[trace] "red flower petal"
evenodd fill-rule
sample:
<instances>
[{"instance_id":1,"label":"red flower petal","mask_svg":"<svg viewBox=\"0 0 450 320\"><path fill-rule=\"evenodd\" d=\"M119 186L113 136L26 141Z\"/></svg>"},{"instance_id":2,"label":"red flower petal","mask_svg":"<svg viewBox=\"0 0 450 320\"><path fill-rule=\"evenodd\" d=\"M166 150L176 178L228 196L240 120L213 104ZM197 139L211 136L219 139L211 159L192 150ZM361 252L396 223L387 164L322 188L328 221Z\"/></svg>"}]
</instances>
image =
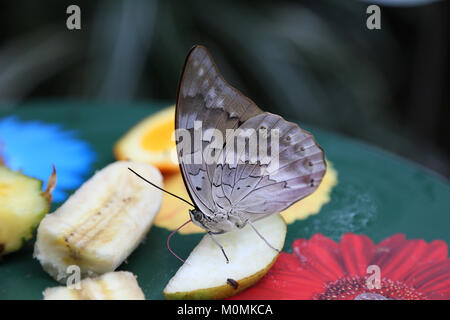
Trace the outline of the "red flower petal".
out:
<instances>
[{"instance_id":1,"label":"red flower petal","mask_svg":"<svg viewBox=\"0 0 450 320\"><path fill-rule=\"evenodd\" d=\"M429 244L422 240L406 240L405 236L401 234L395 235L386 239L375 246L368 237L348 233L344 235L339 244L320 234L313 236L310 240L300 239L293 242L293 254L281 253L273 268L254 286L237 295L232 299L352 299L358 294L370 292L397 299L450 299L450 262L447 244L442 241L434 241ZM381 289L366 287L367 266L375 264L381 268Z\"/></svg>"},{"instance_id":2,"label":"red flower petal","mask_svg":"<svg viewBox=\"0 0 450 320\"><path fill-rule=\"evenodd\" d=\"M308 274L305 276L298 276L303 274L300 260L294 255L282 252L268 274L261 279L257 284L228 299L236 300L245 299L252 299L256 300L261 299L273 300L304 299L309 299L318 291L322 290L322 282L316 280Z\"/></svg>"},{"instance_id":3,"label":"red flower petal","mask_svg":"<svg viewBox=\"0 0 450 320\"><path fill-rule=\"evenodd\" d=\"M435 240L428 245L427 252L422 256L423 261L437 261L435 262L447 260L448 255L448 248L447 244L443 241L439 240Z\"/></svg>"},{"instance_id":4,"label":"red flower petal","mask_svg":"<svg viewBox=\"0 0 450 320\"><path fill-rule=\"evenodd\" d=\"M346 269L349 275L357 275L361 276L366 275L367 269L374 254L375 246L371 240L366 236L360 236L355 234L347 233L341 239L342 255L345 263Z\"/></svg>"},{"instance_id":5,"label":"red flower petal","mask_svg":"<svg viewBox=\"0 0 450 320\"><path fill-rule=\"evenodd\" d=\"M426 252L428 246L425 241L421 240L410 240L401 244L399 247L400 250L393 250L389 255L389 259L383 266L380 266L381 270L382 276L389 278L393 280L403 280L411 271L418 262L422 261L422 257Z\"/></svg>"},{"instance_id":6,"label":"red flower petal","mask_svg":"<svg viewBox=\"0 0 450 320\"><path fill-rule=\"evenodd\" d=\"M303 263L303 267L311 272L315 279L322 282L330 281L335 279L344 275L344 270L341 262L339 245L331 239L327 238L320 234L312 236L311 240L298 239L293 242L293 252L299 259Z\"/></svg>"},{"instance_id":7,"label":"red flower petal","mask_svg":"<svg viewBox=\"0 0 450 320\"><path fill-rule=\"evenodd\" d=\"M440 283L446 286L450 286L450 258L445 261L425 263L416 270L410 282L414 282L413 286L418 290L422 290L426 289L427 292L434 290L440 287ZM438 283L434 282L438 279ZM432 284L435 285L433 288Z\"/></svg>"},{"instance_id":8,"label":"red flower petal","mask_svg":"<svg viewBox=\"0 0 450 320\"><path fill-rule=\"evenodd\" d=\"M426 295L430 299L450 299L450 262L441 262L435 266L435 271L431 278L425 280L422 286L418 289ZM427 282L425 281L430 280Z\"/></svg>"},{"instance_id":9,"label":"red flower petal","mask_svg":"<svg viewBox=\"0 0 450 320\"><path fill-rule=\"evenodd\" d=\"M422 270L421 266L425 264L431 264L447 260L447 246L445 242L441 241L434 241L429 244L422 240L409 240L409 245L407 246L403 243L403 254L401 251L397 252L398 264L401 264L401 267L396 266L394 261L390 262L389 267L382 270L382 275L393 279L402 280L402 281L411 285L414 285L414 278L413 274L418 270ZM400 260L403 255L404 260ZM408 248L411 249L408 254ZM421 273L424 271L418 271Z\"/></svg>"},{"instance_id":10,"label":"red flower petal","mask_svg":"<svg viewBox=\"0 0 450 320\"><path fill-rule=\"evenodd\" d=\"M371 261L371 264L378 265L380 268L384 268L386 264L390 262L390 256L395 255L407 241L404 234L396 234L382 241L376 246L374 255Z\"/></svg>"},{"instance_id":11,"label":"red flower petal","mask_svg":"<svg viewBox=\"0 0 450 320\"><path fill-rule=\"evenodd\" d=\"M395 234L385 239L378 243L377 248L380 247L386 247L388 248L395 247L404 242L407 241L405 235L403 234Z\"/></svg>"}]
</instances>

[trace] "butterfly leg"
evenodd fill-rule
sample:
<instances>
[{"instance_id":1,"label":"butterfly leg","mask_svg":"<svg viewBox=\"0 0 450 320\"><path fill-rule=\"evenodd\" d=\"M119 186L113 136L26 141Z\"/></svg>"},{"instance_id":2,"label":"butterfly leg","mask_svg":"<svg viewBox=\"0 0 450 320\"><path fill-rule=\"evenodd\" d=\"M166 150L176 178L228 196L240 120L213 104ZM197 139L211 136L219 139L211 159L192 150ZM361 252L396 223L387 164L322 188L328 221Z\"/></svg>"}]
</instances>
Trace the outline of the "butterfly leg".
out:
<instances>
[{"instance_id":1,"label":"butterfly leg","mask_svg":"<svg viewBox=\"0 0 450 320\"><path fill-rule=\"evenodd\" d=\"M222 245L217 241L213 235L214 234L210 231L208 231L208 233L213 241L218 245L222 252L226 260L226 263L229 263L229 260L226 254Z\"/></svg>"},{"instance_id":2,"label":"butterfly leg","mask_svg":"<svg viewBox=\"0 0 450 320\"><path fill-rule=\"evenodd\" d=\"M279 253L281 251L277 249L270 244L259 232L252 223L252 222L248 220L247 222L253 229L262 240L271 248Z\"/></svg>"}]
</instances>

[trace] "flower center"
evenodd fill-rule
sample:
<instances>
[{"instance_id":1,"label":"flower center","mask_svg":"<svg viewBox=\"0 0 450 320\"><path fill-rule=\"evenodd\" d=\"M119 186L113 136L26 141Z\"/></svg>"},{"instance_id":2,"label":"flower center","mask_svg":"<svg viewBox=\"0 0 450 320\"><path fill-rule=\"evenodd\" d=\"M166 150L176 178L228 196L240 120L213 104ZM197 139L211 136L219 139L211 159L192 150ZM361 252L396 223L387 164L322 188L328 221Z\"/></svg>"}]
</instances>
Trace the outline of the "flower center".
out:
<instances>
[{"instance_id":1,"label":"flower center","mask_svg":"<svg viewBox=\"0 0 450 320\"><path fill-rule=\"evenodd\" d=\"M319 300L386 300L390 299L401 300L423 300L427 298L415 289L399 281L395 281L388 279L381 279L380 284L378 288L369 289L367 282L367 277L356 276L358 277L350 277L342 278L326 284L324 292L316 295L314 299Z\"/></svg>"}]
</instances>

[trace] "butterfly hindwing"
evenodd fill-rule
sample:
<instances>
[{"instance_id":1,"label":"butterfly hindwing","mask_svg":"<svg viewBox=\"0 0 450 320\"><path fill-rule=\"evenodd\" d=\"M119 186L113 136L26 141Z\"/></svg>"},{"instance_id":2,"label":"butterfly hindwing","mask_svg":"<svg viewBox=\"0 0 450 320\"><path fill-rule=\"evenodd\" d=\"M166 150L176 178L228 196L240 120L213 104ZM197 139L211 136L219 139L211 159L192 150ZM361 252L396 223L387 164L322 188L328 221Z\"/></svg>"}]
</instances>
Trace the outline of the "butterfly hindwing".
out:
<instances>
[{"instance_id":1,"label":"butterfly hindwing","mask_svg":"<svg viewBox=\"0 0 450 320\"><path fill-rule=\"evenodd\" d=\"M326 166L322 149L315 142L311 134L299 128L296 124L285 121L282 117L268 113L262 113L244 122L240 128L242 133L247 129L258 129L254 134L259 136L259 130L263 128L267 130L268 138L267 152L259 153L256 158L246 162L240 162L235 165L226 163L218 169L215 175L215 183L212 188L214 200L224 195L228 201L229 205L228 210L240 215L242 219L254 221L272 213L281 212L297 201L309 195L318 187L326 170ZM276 134L275 138L278 144L277 150L272 150L270 134ZM221 192L219 186L224 187L225 192ZM245 150L250 149L247 143ZM231 149L227 152L237 152Z\"/></svg>"}]
</instances>

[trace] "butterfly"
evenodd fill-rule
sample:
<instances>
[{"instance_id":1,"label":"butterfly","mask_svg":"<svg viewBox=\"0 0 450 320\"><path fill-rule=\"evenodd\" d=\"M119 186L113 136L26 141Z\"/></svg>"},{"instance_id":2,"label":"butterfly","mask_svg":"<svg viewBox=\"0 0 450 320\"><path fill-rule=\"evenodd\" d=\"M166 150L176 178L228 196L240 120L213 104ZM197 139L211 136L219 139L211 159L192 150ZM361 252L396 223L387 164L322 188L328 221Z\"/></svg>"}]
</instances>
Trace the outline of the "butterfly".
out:
<instances>
[{"instance_id":1,"label":"butterfly","mask_svg":"<svg viewBox=\"0 0 450 320\"><path fill-rule=\"evenodd\" d=\"M249 224L262 239L275 250L254 227L253 222L284 210L315 191L319 185L326 171L326 164L323 151L318 145L311 134L294 123L286 121L280 116L262 111L255 103L225 81L213 60L211 55L205 47L198 45L192 48L188 54L181 75L176 100L175 123L175 135L179 165L185 185L192 202L193 209L189 211L191 221L207 231L214 241L221 249L228 263L228 258L223 248L215 239L214 235L242 228ZM251 143L257 144L256 149L260 152L263 140L250 138L258 135L258 131L272 143L264 145L269 152L250 153ZM223 138L216 142L215 157L206 159L213 138L207 133L212 131ZM196 132L200 139L197 143L186 143L186 137L196 136ZM239 150L236 145L236 140L243 141ZM272 142L277 142L277 148L273 148Z\"/></svg>"}]
</instances>

